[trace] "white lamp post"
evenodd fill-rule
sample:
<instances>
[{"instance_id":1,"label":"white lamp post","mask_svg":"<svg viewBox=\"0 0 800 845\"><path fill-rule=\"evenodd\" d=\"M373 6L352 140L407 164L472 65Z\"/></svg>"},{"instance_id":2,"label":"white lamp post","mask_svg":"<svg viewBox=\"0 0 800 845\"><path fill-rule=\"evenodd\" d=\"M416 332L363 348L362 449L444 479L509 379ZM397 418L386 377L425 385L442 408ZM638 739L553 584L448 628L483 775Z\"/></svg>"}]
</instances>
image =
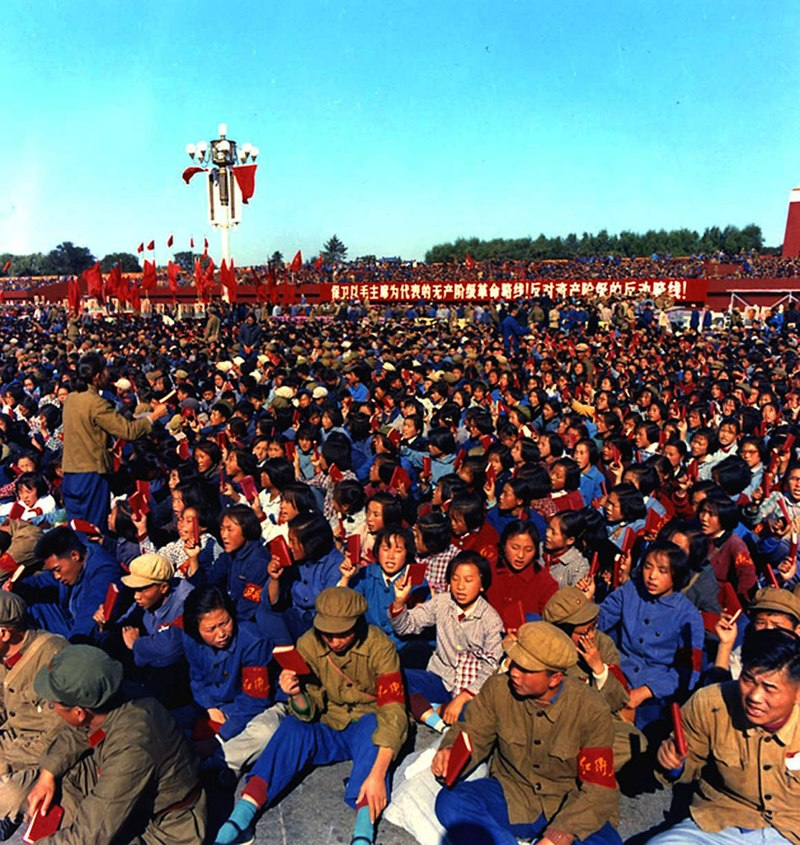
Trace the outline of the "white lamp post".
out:
<instances>
[{"instance_id":1,"label":"white lamp post","mask_svg":"<svg viewBox=\"0 0 800 845\"><path fill-rule=\"evenodd\" d=\"M241 209L243 202L250 197L243 197L239 181L234 175L234 168L238 166L243 170L254 170L243 165L254 164L260 150L249 143L238 146L236 141L227 138L227 126L222 122L218 128L219 137L208 142L200 141L195 144L191 143L186 146L186 152L199 168L208 171L208 203L209 223L221 231L221 258L230 263L230 229L241 222ZM186 175L189 171L184 171L184 179L188 182Z\"/></svg>"}]
</instances>

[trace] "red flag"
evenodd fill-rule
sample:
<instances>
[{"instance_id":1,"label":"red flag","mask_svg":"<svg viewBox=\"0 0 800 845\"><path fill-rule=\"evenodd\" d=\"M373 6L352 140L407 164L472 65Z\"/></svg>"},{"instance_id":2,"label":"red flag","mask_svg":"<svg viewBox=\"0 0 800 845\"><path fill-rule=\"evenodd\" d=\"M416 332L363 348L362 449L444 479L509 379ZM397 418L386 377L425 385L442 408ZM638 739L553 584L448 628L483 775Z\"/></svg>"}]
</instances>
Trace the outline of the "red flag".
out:
<instances>
[{"instance_id":1,"label":"red flag","mask_svg":"<svg viewBox=\"0 0 800 845\"><path fill-rule=\"evenodd\" d=\"M133 282L130 289L129 298L133 310L137 313L141 313L141 292L134 282Z\"/></svg>"},{"instance_id":2,"label":"red flag","mask_svg":"<svg viewBox=\"0 0 800 845\"><path fill-rule=\"evenodd\" d=\"M155 248L155 244L154 240L152 240L148 243L147 248L148 251L153 251Z\"/></svg>"},{"instance_id":3,"label":"red flag","mask_svg":"<svg viewBox=\"0 0 800 845\"><path fill-rule=\"evenodd\" d=\"M93 296L101 300L103 299L103 279L99 262L95 262L94 266L82 272L81 279L87 284L87 292L89 296Z\"/></svg>"},{"instance_id":4,"label":"red flag","mask_svg":"<svg viewBox=\"0 0 800 845\"><path fill-rule=\"evenodd\" d=\"M81 295L78 280L74 277L69 280L67 296L70 309L76 312L79 310Z\"/></svg>"},{"instance_id":5,"label":"red flag","mask_svg":"<svg viewBox=\"0 0 800 845\"><path fill-rule=\"evenodd\" d=\"M229 266L223 258L220 270L220 283L228 291L228 298L231 303L236 302L237 295L236 286L236 281L232 259Z\"/></svg>"},{"instance_id":6,"label":"red flag","mask_svg":"<svg viewBox=\"0 0 800 845\"><path fill-rule=\"evenodd\" d=\"M474 268L475 262L467 251L465 258L465 264L466 268L470 270Z\"/></svg>"},{"instance_id":7,"label":"red flag","mask_svg":"<svg viewBox=\"0 0 800 845\"><path fill-rule=\"evenodd\" d=\"M207 252L209 244L208 245L208 240L205 236L204 238L204 252L208 253Z\"/></svg>"},{"instance_id":8,"label":"red flag","mask_svg":"<svg viewBox=\"0 0 800 845\"><path fill-rule=\"evenodd\" d=\"M315 267L317 270L321 270L323 265L323 259L321 253L316 260L315 263Z\"/></svg>"},{"instance_id":9,"label":"red flag","mask_svg":"<svg viewBox=\"0 0 800 845\"><path fill-rule=\"evenodd\" d=\"M109 297L119 297L119 292L122 282L122 278L120 265L116 264L112 269L108 276L106 284L106 292Z\"/></svg>"},{"instance_id":10,"label":"red flag","mask_svg":"<svg viewBox=\"0 0 800 845\"><path fill-rule=\"evenodd\" d=\"M167 248L171 248L173 245L174 240L173 233L172 235L171 233L166 242Z\"/></svg>"},{"instance_id":11,"label":"red flag","mask_svg":"<svg viewBox=\"0 0 800 845\"><path fill-rule=\"evenodd\" d=\"M167 268L167 273L169 284L169 289L173 295L177 293L178 287L178 279L181 269L179 265L169 260Z\"/></svg>"},{"instance_id":12,"label":"red flag","mask_svg":"<svg viewBox=\"0 0 800 845\"><path fill-rule=\"evenodd\" d=\"M3 266L2 271L2 272L6 272L10 269L12 265L12 261L10 259L8 260L7 260Z\"/></svg>"},{"instance_id":13,"label":"red flag","mask_svg":"<svg viewBox=\"0 0 800 845\"><path fill-rule=\"evenodd\" d=\"M137 253L141 254L144 250L144 243L142 242L138 245L137 249Z\"/></svg>"},{"instance_id":14,"label":"red flag","mask_svg":"<svg viewBox=\"0 0 800 845\"><path fill-rule=\"evenodd\" d=\"M130 285L130 281L129 277L123 277L118 285L116 295L119 300L121 305L126 305L129 300Z\"/></svg>"},{"instance_id":15,"label":"red flag","mask_svg":"<svg viewBox=\"0 0 800 845\"><path fill-rule=\"evenodd\" d=\"M208 170L205 168L195 166L191 166L183 170L182 177L186 184L188 185L190 181L197 173L201 172L205 172Z\"/></svg>"},{"instance_id":16,"label":"red flag","mask_svg":"<svg viewBox=\"0 0 800 845\"><path fill-rule=\"evenodd\" d=\"M298 272L302 267L302 257L301 250L298 250L292 260L290 267L290 272Z\"/></svg>"},{"instance_id":17,"label":"red flag","mask_svg":"<svg viewBox=\"0 0 800 845\"><path fill-rule=\"evenodd\" d=\"M253 164L251 165L245 165L235 166L232 168L235 179L241 192L243 204L248 204L249 199L253 196L255 189L255 173L257 165Z\"/></svg>"},{"instance_id":18,"label":"red flag","mask_svg":"<svg viewBox=\"0 0 800 845\"><path fill-rule=\"evenodd\" d=\"M194 243L194 239L192 236L190 239L190 249L194 249L195 244Z\"/></svg>"},{"instance_id":19,"label":"red flag","mask_svg":"<svg viewBox=\"0 0 800 845\"><path fill-rule=\"evenodd\" d=\"M155 263L145 260L141 286L143 290L148 291L152 290L157 285L156 267Z\"/></svg>"}]
</instances>

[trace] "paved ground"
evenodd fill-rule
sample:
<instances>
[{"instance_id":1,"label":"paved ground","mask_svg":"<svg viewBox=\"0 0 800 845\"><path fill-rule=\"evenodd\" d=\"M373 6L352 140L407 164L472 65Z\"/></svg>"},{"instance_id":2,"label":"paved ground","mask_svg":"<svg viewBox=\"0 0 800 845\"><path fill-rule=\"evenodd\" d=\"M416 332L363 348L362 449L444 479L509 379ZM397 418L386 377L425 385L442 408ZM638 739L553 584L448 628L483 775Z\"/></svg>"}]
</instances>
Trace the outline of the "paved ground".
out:
<instances>
[{"instance_id":1,"label":"paved ground","mask_svg":"<svg viewBox=\"0 0 800 845\"><path fill-rule=\"evenodd\" d=\"M328 845L348 845L352 831L353 813L342 803L343 782L349 773L349 764L338 764L313 771L277 806L267 812L258 823L256 842L260 845L279 843L287 845L324 843ZM648 838L646 832L663 821L670 802L670 791L661 790L632 798L623 796L620 832L624 840L631 845L642 845ZM415 840L405 831L384 820L379 827L377 841L383 845L414 845ZM211 813L224 820L229 809L225 802L218 798L210 800ZM426 747L433 738L429 731L422 729L416 743L418 749ZM17 845L23 841L21 829L9 842Z\"/></svg>"}]
</instances>

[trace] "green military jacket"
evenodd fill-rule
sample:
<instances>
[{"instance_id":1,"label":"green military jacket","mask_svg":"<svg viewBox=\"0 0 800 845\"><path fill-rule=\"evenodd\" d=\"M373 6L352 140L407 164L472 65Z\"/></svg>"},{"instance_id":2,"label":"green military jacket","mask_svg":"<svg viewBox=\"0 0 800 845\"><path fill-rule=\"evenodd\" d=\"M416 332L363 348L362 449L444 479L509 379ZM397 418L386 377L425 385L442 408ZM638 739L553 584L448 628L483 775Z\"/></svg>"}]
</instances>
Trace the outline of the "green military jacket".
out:
<instances>
[{"instance_id":1,"label":"green military jacket","mask_svg":"<svg viewBox=\"0 0 800 845\"><path fill-rule=\"evenodd\" d=\"M101 396L91 385L86 391L70 393L65 400L63 415L64 445L62 467L64 472L73 473L89 472L108 473L112 470L112 457L108 448L108 436L131 441L152 431L152 422L148 417L130 421L116 412L112 404Z\"/></svg>"},{"instance_id":2,"label":"green military jacket","mask_svg":"<svg viewBox=\"0 0 800 845\"><path fill-rule=\"evenodd\" d=\"M185 836L171 833L171 827L186 826L182 814L176 807L185 802L193 806L200 797L198 765L189 744L166 709L154 699L140 699L121 705L109 713L101 728L91 733L64 725L40 759L40 767L62 778L88 754L96 775L95 782L87 791L71 823L48 839L52 845L105 845L118 841L128 841L132 837L120 838L120 831L136 829L145 843L188 842Z\"/></svg>"},{"instance_id":3,"label":"green military jacket","mask_svg":"<svg viewBox=\"0 0 800 845\"><path fill-rule=\"evenodd\" d=\"M465 711L465 721L453 726L444 737L441 748L451 746L460 731L467 732L472 744L471 767L493 754L489 773L501 783L508 807L511 824L532 823L543 813L549 826L543 834L565 833L582 840L600 829L607 821L616 822L619 814L619 793L614 775L612 745L614 737L612 718L607 705L595 690L574 679L565 678L556 698L547 704L514 696L507 675L496 675L489 678Z\"/></svg>"},{"instance_id":4,"label":"green military jacket","mask_svg":"<svg viewBox=\"0 0 800 845\"><path fill-rule=\"evenodd\" d=\"M691 816L703 831L717 832L726 827L733 826L754 830L771 827L793 844L800 844L800 707L796 703L788 721L773 734L748 722L741 706L737 682L728 682L699 689L682 708L682 718L689 752L680 782L699 781L692 800Z\"/></svg>"},{"instance_id":5,"label":"green military jacket","mask_svg":"<svg viewBox=\"0 0 800 845\"><path fill-rule=\"evenodd\" d=\"M628 703L629 695L627 690L621 679L622 675L620 667L620 655L611 637L600 631L596 631L595 635L600 655L603 661L610 669L606 680L602 688L598 691L609 707L612 713L616 713ZM578 663L568 669L567 673L568 677L573 677L596 688L597 684L593 674L583 660L579 657Z\"/></svg>"},{"instance_id":6,"label":"green military jacket","mask_svg":"<svg viewBox=\"0 0 800 845\"><path fill-rule=\"evenodd\" d=\"M49 703L39 698L34 689L33 681L40 668L48 663L54 655L68 644L64 637L41 630L26 631L20 650L7 661L0 661L0 744L2 748L0 758L12 769L32 767L37 765L39 757L63 723L57 713L49 707Z\"/></svg>"},{"instance_id":7,"label":"green military jacket","mask_svg":"<svg viewBox=\"0 0 800 845\"><path fill-rule=\"evenodd\" d=\"M374 713L377 719L377 728L372 737L375 746L390 748L396 755L406 740L408 725L403 685L398 654L393 642L379 629L370 625L364 642L356 642L344 655L336 655L318 638L313 629L304 634L297 643L297 647L316 677L303 686L310 706L304 713L292 706L289 711L304 721L319 720L333 729L342 730L365 714Z\"/></svg>"}]
</instances>

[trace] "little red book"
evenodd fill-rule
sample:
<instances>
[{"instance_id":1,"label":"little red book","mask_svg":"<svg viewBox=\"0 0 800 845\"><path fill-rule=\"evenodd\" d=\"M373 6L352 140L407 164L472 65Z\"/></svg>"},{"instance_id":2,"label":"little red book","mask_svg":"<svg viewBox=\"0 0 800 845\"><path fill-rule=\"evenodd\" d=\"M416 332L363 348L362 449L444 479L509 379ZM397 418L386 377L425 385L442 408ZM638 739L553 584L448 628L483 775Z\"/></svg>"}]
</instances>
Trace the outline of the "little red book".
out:
<instances>
[{"instance_id":1,"label":"little red book","mask_svg":"<svg viewBox=\"0 0 800 845\"><path fill-rule=\"evenodd\" d=\"M276 559L281 567L285 569L292 566L293 564L287 541L283 536L279 535L269 542L269 549L272 557Z\"/></svg>"},{"instance_id":2,"label":"little red book","mask_svg":"<svg viewBox=\"0 0 800 845\"><path fill-rule=\"evenodd\" d=\"M408 491L411 485L411 480L409 474L402 466L398 466L394 471L389 484L390 488L398 489L402 488Z\"/></svg>"},{"instance_id":3,"label":"little red book","mask_svg":"<svg viewBox=\"0 0 800 845\"><path fill-rule=\"evenodd\" d=\"M328 474L331 480L335 485L342 481L344 476L342 472L335 464L331 464L328 470Z\"/></svg>"},{"instance_id":4,"label":"little red book","mask_svg":"<svg viewBox=\"0 0 800 845\"><path fill-rule=\"evenodd\" d=\"M276 646L273 650L272 656L281 667L282 669L293 672L299 676L309 675L312 674L310 668L296 647L292 645L285 645L283 646Z\"/></svg>"},{"instance_id":5,"label":"little red book","mask_svg":"<svg viewBox=\"0 0 800 845\"><path fill-rule=\"evenodd\" d=\"M72 519L69 524L73 531L86 534L86 535L94 537L99 537L102 533L98 527L86 520L80 519Z\"/></svg>"},{"instance_id":6,"label":"little red book","mask_svg":"<svg viewBox=\"0 0 800 845\"><path fill-rule=\"evenodd\" d=\"M361 559L361 536L358 534L354 534L347 537L346 542L346 554L348 562L355 567L359 567Z\"/></svg>"},{"instance_id":7,"label":"little red book","mask_svg":"<svg viewBox=\"0 0 800 845\"><path fill-rule=\"evenodd\" d=\"M673 726L674 730L675 745L679 756L684 757L688 755L688 748L683 727L680 706L677 702L673 702L671 706Z\"/></svg>"},{"instance_id":8,"label":"little red book","mask_svg":"<svg viewBox=\"0 0 800 845\"><path fill-rule=\"evenodd\" d=\"M251 476L244 476L240 482L241 491L247 501L251 502L258 494L254 478Z\"/></svg>"},{"instance_id":9,"label":"little red book","mask_svg":"<svg viewBox=\"0 0 800 845\"><path fill-rule=\"evenodd\" d=\"M289 461L294 462L296 455L296 447L294 441L287 441L284 446L285 450L286 457Z\"/></svg>"},{"instance_id":10,"label":"little red book","mask_svg":"<svg viewBox=\"0 0 800 845\"><path fill-rule=\"evenodd\" d=\"M5 573L7 573L12 584L17 581L25 571L25 567L17 562L7 551L0 556L0 570Z\"/></svg>"},{"instance_id":11,"label":"little red book","mask_svg":"<svg viewBox=\"0 0 800 845\"><path fill-rule=\"evenodd\" d=\"M458 736L452 747L445 776L445 783L448 787L452 787L465 767L470 758L472 750L471 741L469 737L465 732L461 731Z\"/></svg>"},{"instance_id":12,"label":"little red book","mask_svg":"<svg viewBox=\"0 0 800 845\"><path fill-rule=\"evenodd\" d=\"M117 599L119 595L120 590L116 583L111 583L108 588L103 606L103 615L106 622L107 623L111 621Z\"/></svg>"},{"instance_id":13,"label":"little red book","mask_svg":"<svg viewBox=\"0 0 800 845\"><path fill-rule=\"evenodd\" d=\"M21 520L25 512L25 506L19 502L14 502L9 512L9 519L14 520Z\"/></svg>"},{"instance_id":14,"label":"little red book","mask_svg":"<svg viewBox=\"0 0 800 845\"><path fill-rule=\"evenodd\" d=\"M413 563L409 565L409 574L411 585L414 587L418 587L422 585L426 577L427 565L424 563Z\"/></svg>"},{"instance_id":15,"label":"little red book","mask_svg":"<svg viewBox=\"0 0 800 845\"><path fill-rule=\"evenodd\" d=\"M59 805L52 803L46 815L42 815L40 810L33 816L23 837L23 842L28 843L34 843L55 833L59 829L64 813L63 808Z\"/></svg>"},{"instance_id":16,"label":"little red book","mask_svg":"<svg viewBox=\"0 0 800 845\"><path fill-rule=\"evenodd\" d=\"M426 477L431 475L432 469L432 461L431 457L427 456L423 456L422 461L422 469L423 473Z\"/></svg>"}]
</instances>

